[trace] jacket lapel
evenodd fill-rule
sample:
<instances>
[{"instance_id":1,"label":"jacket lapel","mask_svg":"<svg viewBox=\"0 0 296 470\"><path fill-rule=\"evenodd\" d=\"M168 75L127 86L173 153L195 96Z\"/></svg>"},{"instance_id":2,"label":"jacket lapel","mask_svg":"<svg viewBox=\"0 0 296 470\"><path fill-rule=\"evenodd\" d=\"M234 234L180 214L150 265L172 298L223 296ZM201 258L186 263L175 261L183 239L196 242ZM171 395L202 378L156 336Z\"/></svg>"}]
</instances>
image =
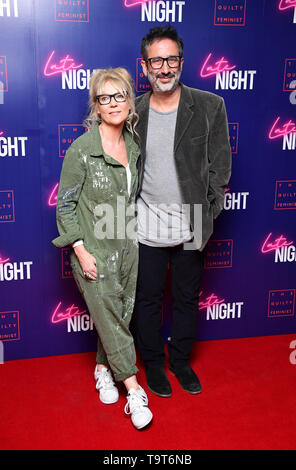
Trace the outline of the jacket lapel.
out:
<instances>
[{"instance_id":1,"label":"jacket lapel","mask_svg":"<svg viewBox=\"0 0 296 470\"><path fill-rule=\"evenodd\" d=\"M178 146L186 130L189 126L191 121L194 114L192 109L194 105L190 91L190 89L182 84L181 85L181 95L179 105L175 132L174 147L175 153Z\"/></svg>"}]
</instances>

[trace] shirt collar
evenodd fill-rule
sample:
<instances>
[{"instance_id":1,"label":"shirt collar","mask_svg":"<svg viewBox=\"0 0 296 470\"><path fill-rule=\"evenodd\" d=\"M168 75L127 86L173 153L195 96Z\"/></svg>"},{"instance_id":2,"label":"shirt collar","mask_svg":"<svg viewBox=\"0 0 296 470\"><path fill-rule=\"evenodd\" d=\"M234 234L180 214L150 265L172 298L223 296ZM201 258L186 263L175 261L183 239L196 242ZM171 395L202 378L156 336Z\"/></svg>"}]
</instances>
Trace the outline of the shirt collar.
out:
<instances>
[{"instance_id":1,"label":"shirt collar","mask_svg":"<svg viewBox=\"0 0 296 470\"><path fill-rule=\"evenodd\" d=\"M101 134L100 136L98 121L91 130L88 131L90 136L89 151L90 155L97 157L103 156L106 161L111 164L116 165L116 164L121 165L119 162L105 153L102 145ZM133 158L137 159L139 157L140 151L138 146L130 132L124 126L123 133L124 138L129 159Z\"/></svg>"}]
</instances>

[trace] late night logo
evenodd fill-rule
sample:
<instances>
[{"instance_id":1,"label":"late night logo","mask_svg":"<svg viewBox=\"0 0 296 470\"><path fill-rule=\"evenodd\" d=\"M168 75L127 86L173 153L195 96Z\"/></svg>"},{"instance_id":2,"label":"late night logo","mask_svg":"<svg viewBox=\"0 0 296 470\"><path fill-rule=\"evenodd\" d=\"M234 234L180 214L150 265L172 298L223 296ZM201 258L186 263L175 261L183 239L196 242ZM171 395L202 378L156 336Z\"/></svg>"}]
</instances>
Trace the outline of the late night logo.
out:
<instances>
[{"instance_id":1,"label":"late night logo","mask_svg":"<svg viewBox=\"0 0 296 470\"><path fill-rule=\"evenodd\" d=\"M53 50L48 57L46 61L45 65L43 69L43 73L45 77L52 77L61 76L62 82L62 89L78 89L83 90L89 88L89 82L91 74L94 70L86 69L82 69L83 65L82 63L76 63L75 59L69 54L67 54L59 60L55 50Z\"/></svg>"},{"instance_id":2,"label":"late night logo","mask_svg":"<svg viewBox=\"0 0 296 470\"><path fill-rule=\"evenodd\" d=\"M18 0L0 0L0 17L18 17L19 15L18 4Z\"/></svg>"},{"instance_id":3,"label":"late night logo","mask_svg":"<svg viewBox=\"0 0 296 470\"><path fill-rule=\"evenodd\" d=\"M274 263L283 262L296 262L296 248L293 241L287 239L283 234L279 236L274 236L271 231L267 236L262 245L261 249L261 253L265 254L270 253L274 253Z\"/></svg>"},{"instance_id":4,"label":"late night logo","mask_svg":"<svg viewBox=\"0 0 296 470\"><path fill-rule=\"evenodd\" d=\"M89 22L89 0L55 0L55 20L58 21L83 22Z\"/></svg>"},{"instance_id":5,"label":"late night logo","mask_svg":"<svg viewBox=\"0 0 296 470\"><path fill-rule=\"evenodd\" d=\"M203 298L202 291L200 295L204 300L199 300L199 311L206 310L206 320L215 320L236 319L240 319L242 314L242 308L245 302L225 302L225 299L220 299L217 295L213 293L207 297Z\"/></svg>"},{"instance_id":6,"label":"late night logo","mask_svg":"<svg viewBox=\"0 0 296 470\"><path fill-rule=\"evenodd\" d=\"M294 316L295 302L295 289L285 289L281 290L273 290L269 291L268 306L268 312L267 316L270 318L275 318L277 317L290 316L290 317Z\"/></svg>"},{"instance_id":7,"label":"late night logo","mask_svg":"<svg viewBox=\"0 0 296 470\"><path fill-rule=\"evenodd\" d=\"M247 206L247 197L249 196L249 192L231 192L227 190L226 189L224 200L224 210L245 210Z\"/></svg>"},{"instance_id":8,"label":"late night logo","mask_svg":"<svg viewBox=\"0 0 296 470\"><path fill-rule=\"evenodd\" d=\"M16 157L20 156L22 157L26 156L26 144L28 140L28 137L5 137L4 131L0 131L0 157L9 157L16 156Z\"/></svg>"},{"instance_id":9,"label":"late night logo","mask_svg":"<svg viewBox=\"0 0 296 470\"><path fill-rule=\"evenodd\" d=\"M215 0L214 23L215 25L230 26L245 26L246 10L246 0Z\"/></svg>"},{"instance_id":10,"label":"late night logo","mask_svg":"<svg viewBox=\"0 0 296 470\"><path fill-rule=\"evenodd\" d=\"M4 259L0 257L0 281L5 281L20 280L31 279L31 267L33 263L32 261L17 262L13 262L8 258Z\"/></svg>"},{"instance_id":11,"label":"late night logo","mask_svg":"<svg viewBox=\"0 0 296 470\"><path fill-rule=\"evenodd\" d=\"M168 22L166 23L182 22L183 14L183 8L185 4L185 0L182 1L178 0L165 0L167 1L159 0L124 0L124 5L128 8L132 7L141 6L141 21L144 22Z\"/></svg>"},{"instance_id":12,"label":"late night logo","mask_svg":"<svg viewBox=\"0 0 296 470\"><path fill-rule=\"evenodd\" d=\"M273 123L271 127L268 135L269 139L274 140L282 140L282 150L296 150L296 126L295 122L291 119L285 122L278 116Z\"/></svg>"},{"instance_id":13,"label":"late night logo","mask_svg":"<svg viewBox=\"0 0 296 470\"><path fill-rule=\"evenodd\" d=\"M93 322L86 310L80 310L79 307L74 304L67 307L63 307L62 302L59 302L55 308L51 316L51 323L56 325L57 324L62 324L67 323L67 333L84 331L93 330L94 328Z\"/></svg>"},{"instance_id":14,"label":"late night logo","mask_svg":"<svg viewBox=\"0 0 296 470\"><path fill-rule=\"evenodd\" d=\"M290 11L292 10L293 12L293 22L296 23L296 0L281 0L279 1L279 5L278 7L281 12Z\"/></svg>"},{"instance_id":15,"label":"late night logo","mask_svg":"<svg viewBox=\"0 0 296 470\"><path fill-rule=\"evenodd\" d=\"M254 86L254 77L256 74L256 70L236 70L237 65L232 65L224 56L215 61L215 60L212 56L211 52L206 58L202 66L200 72L200 77L205 78L215 77L215 89L232 90L253 90Z\"/></svg>"},{"instance_id":16,"label":"late night logo","mask_svg":"<svg viewBox=\"0 0 296 470\"><path fill-rule=\"evenodd\" d=\"M55 207L57 204L57 199L58 193L59 183L56 183L51 189L49 194L47 203L49 207Z\"/></svg>"}]
</instances>

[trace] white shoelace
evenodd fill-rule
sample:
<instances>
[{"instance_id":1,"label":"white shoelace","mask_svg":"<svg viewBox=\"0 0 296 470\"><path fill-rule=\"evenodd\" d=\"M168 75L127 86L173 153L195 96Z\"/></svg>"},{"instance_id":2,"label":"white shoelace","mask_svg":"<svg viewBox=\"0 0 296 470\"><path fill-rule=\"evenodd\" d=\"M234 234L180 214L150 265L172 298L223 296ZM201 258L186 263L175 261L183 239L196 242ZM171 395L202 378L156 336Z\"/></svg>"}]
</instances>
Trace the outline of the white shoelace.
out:
<instances>
[{"instance_id":1,"label":"white shoelace","mask_svg":"<svg viewBox=\"0 0 296 470\"><path fill-rule=\"evenodd\" d=\"M103 370L100 372L98 372L97 376L96 389L98 390L101 388L107 389L111 389L115 387L115 385L113 379L109 370Z\"/></svg>"},{"instance_id":2,"label":"white shoelace","mask_svg":"<svg viewBox=\"0 0 296 470\"><path fill-rule=\"evenodd\" d=\"M128 395L127 398L127 402L124 410L126 414L130 414L142 411L143 407L148 405L148 399L143 389L139 388L141 389L135 390L131 390Z\"/></svg>"}]
</instances>

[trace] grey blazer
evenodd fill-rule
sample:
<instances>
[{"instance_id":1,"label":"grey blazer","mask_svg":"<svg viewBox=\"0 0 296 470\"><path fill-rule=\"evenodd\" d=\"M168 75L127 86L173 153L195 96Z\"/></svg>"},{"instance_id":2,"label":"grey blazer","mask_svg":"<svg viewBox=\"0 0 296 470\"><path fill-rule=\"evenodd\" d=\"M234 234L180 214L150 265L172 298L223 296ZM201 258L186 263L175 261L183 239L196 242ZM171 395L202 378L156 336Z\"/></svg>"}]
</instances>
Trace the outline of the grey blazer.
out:
<instances>
[{"instance_id":1,"label":"grey blazer","mask_svg":"<svg viewBox=\"0 0 296 470\"><path fill-rule=\"evenodd\" d=\"M229 142L229 133L227 117L223 98L212 93L190 88L181 83L181 94L176 123L174 151L175 163L184 204L190 208L190 218L191 228L194 234L195 247L202 251L209 239L213 231L213 219L217 218L223 207L225 190L229 181L231 173L231 150ZM143 179L146 151L147 128L149 112L149 106L151 91L136 98L136 110L139 116L139 122L136 129L140 139L141 156L138 161L139 175L138 195L141 190ZM159 157L166 150L161 148L159 152Z\"/></svg>"}]
</instances>

